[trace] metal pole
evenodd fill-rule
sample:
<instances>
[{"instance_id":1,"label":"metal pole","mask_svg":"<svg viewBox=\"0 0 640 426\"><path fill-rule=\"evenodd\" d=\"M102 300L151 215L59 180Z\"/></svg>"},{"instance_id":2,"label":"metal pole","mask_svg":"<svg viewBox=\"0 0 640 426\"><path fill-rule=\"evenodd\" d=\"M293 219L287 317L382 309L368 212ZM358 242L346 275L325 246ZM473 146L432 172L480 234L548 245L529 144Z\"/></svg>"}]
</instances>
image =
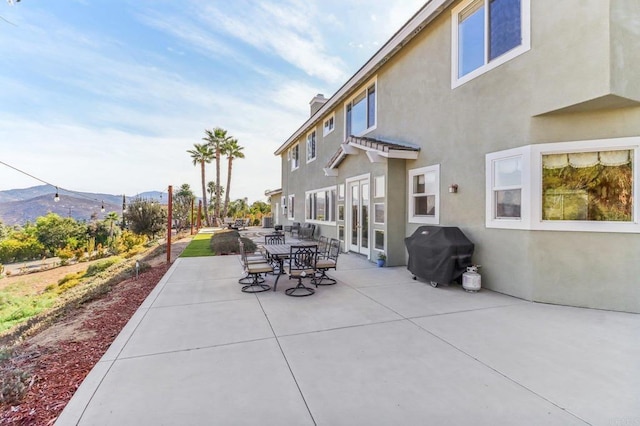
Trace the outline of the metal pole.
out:
<instances>
[{"instance_id":1,"label":"metal pole","mask_svg":"<svg viewBox=\"0 0 640 426\"><path fill-rule=\"evenodd\" d=\"M172 187L170 184L168 187L168 209L167 244L167 263L170 263L171 259L171 245L172 223Z\"/></svg>"}]
</instances>

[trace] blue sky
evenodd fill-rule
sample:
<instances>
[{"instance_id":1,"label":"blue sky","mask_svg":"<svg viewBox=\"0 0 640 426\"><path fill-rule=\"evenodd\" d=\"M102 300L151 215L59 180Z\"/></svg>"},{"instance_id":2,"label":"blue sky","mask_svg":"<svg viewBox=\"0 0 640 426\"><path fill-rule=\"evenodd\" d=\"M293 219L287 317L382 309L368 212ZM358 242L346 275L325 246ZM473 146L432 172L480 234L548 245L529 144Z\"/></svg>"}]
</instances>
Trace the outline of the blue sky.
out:
<instances>
[{"instance_id":1,"label":"blue sky","mask_svg":"<svg viewBox=\"0 0 640 426\"><path fill-rule=\"evenodd\" d=\"M71 190L129 195L188 183L199 194L200 176L186 151L202 141L204 130L222 126L244 146L245 159L234 162L231 199L246 197L251 201L265 200L264 191L280 187L280 160L272 154L304 121L309 115L309 101L317 92L330 96L421 7L425 0L350 0L194 1L136 0L24 0L12 6L0 2L0 102L0 160L54 184ZM0 190L34 186L41 183L0 165ZM207 180L215 180L214 164L207 168ZM226 183L226 160L221 181Z\"/></svg>"}]
</instances>

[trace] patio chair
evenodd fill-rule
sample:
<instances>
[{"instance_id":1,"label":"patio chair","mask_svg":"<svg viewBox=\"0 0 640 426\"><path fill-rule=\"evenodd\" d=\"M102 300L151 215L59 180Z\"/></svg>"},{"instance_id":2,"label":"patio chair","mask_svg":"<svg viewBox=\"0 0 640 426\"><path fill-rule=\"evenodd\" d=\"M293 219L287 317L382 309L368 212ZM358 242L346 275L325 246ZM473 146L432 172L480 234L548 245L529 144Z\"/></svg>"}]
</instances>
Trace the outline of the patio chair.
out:
<instances>
[{"instance_id":1,"label":"patio chair","mask_svg":"<svg viewBox=\"0 0 640 426\"><path fill-rule=\"evenodd\" d=\"M291 226L289 227L290 229L290 235L293 239L294 234L299 237L299 233L301 225L299 222L293 222Z\"/></svg>"},{"instance_id":2,"label":"patio chair","mask_svg":"<svg viewBox=\"0 0 640 426\"><path fill-rule=\"evenodd\" d=\"M299 238L303 240L312 240L314 237L316 225L314 224L304 223L301 227L299 231Z\"/></svg>"},{"instance_id":3,"label":"patio chair","mask_svg":"<svg viewBox=\"0 0 640 426\"><path fill-rule=\"evenodd\" d=\"M318 259L326 258L329 246L329 239L326 237L322 235L318 237Z\"/></svg>"},{"instance_id":4,"label":"patio chair","mask_svg":"<svg viewBox=\"0 0 640 426\"><path fill-rule=\"evenodd\" d=\"M290 253L284 268L286 273L290 279L297 279L297 286L285 290L285 294L289 296L298 297L310 296L316 292L313 288L307 287L303 284L303 279L308 278L312 279L315 277L317 256L317 245L292 245L290 248Z\"/></svg>"},{"instance_id":5,"label":"patio chair","mask_svg":"<svg viewBox=\"0 0 640 426\"><path fill-rule=\"evenodd\" d=\"M269 234L265 235L265 244L284 244L286 243L284 234L276 233L272 234Z\"/></svg>"},{"instance_id":6,"label":"patio chair","mask_svg":"<svg viewBox=\"0 0 640 426\"><path fill-rule=\"evenodd\" d=\"M337 283L336 279L330 277L325 273L330 269L337 269L337 262L340 250L340 242L338 239L332 238L329 243L326 257L318 259L316 263L316 270L321 274L315 276L313 280L311 281L316 287L320 285L333 285Z\"/></svg>"},{"instance_id":7,"label":"patio chair","mask_svg":"<svg viewBox=\"0 0 640 426\"><path fill-rule=\"evenodd\" d=\"M242 261L242 267L247 275L237 281L239 284L243 284L242 291L246 293L258 293L262 291L266 291L271 288L268 284L264 284L265 279L262 275L273 271L273 267L265 257L261 255L256 255L248 256L244 249L244 243L238 237L238 243L240 247L240 258Z\"/></svg>"}]
</instances>

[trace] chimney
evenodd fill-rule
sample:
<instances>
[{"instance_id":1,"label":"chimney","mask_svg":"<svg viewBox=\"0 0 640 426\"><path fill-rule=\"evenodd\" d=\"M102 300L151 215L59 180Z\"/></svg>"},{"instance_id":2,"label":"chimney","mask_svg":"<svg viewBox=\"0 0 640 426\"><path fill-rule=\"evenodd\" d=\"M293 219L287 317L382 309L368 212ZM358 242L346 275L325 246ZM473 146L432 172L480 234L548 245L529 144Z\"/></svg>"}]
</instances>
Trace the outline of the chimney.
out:
<instances>
[{"instance_id":1,"label":"chimney","mask_svg":"<svg viewBox=\"0 0 640 426\"><path fill-rule=\"evenodd\" d=\"M310 115L313 116L328 100L329 99L325 98L323 94L317 94L310 102Z\"/></svg>"}]
</instances>

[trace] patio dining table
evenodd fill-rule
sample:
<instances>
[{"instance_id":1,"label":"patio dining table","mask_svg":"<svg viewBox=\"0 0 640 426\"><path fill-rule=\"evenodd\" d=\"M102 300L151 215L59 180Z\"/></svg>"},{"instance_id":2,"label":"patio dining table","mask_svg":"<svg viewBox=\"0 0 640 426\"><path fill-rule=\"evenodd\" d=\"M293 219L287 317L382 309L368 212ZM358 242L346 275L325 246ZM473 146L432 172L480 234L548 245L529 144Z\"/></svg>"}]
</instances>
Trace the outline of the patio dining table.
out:
<instances>
[{"instance_id":1,"label":"patio dining table","mask_svg":"<svg viewBox=\"0 0 640 426\"><path fill-rule=\"evenodd\" d=\"M300 242L295 242L279 244L265 244L263 247L269 258L273 259L274 261L278 263L277 277L273 287L273 291L276 291L278 281L280 276L284 274L284 260L289 257L292 246L313 246L319 244L314 241L298 241Z\"/></svg>"}]
</instances>

